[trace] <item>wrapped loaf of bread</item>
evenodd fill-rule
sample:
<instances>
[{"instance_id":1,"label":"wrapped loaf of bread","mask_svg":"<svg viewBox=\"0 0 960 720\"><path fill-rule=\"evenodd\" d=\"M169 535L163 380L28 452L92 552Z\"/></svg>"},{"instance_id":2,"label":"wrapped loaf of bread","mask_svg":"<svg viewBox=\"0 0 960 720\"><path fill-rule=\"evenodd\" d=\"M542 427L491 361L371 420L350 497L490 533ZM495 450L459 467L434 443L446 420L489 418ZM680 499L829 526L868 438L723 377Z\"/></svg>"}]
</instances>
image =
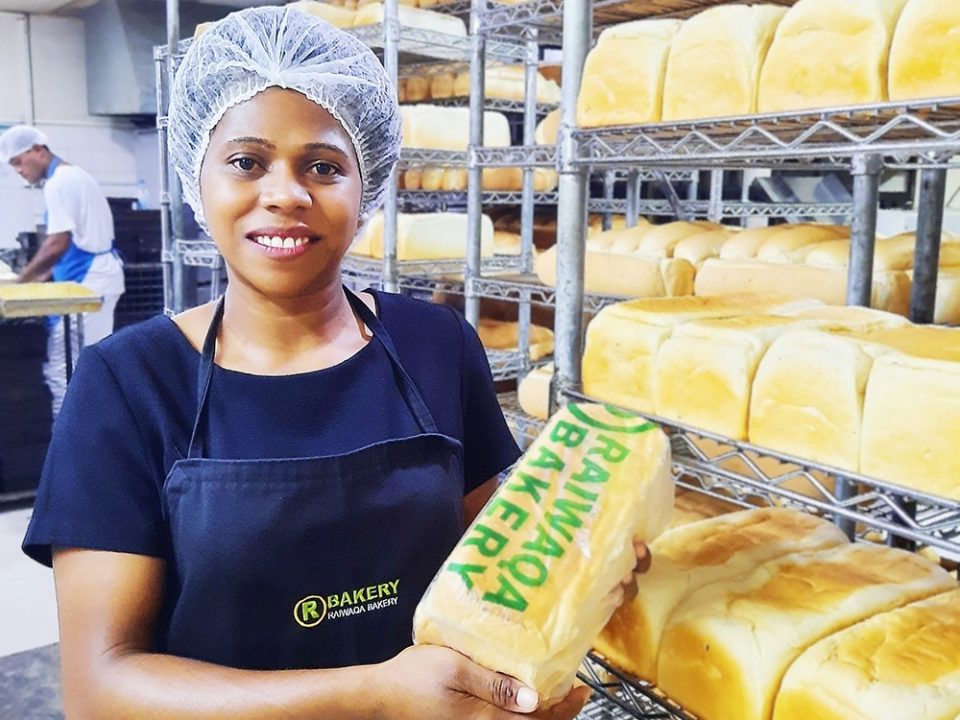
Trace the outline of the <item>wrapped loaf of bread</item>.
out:
<instances>
[{"instance_id":1,"label":"wrapped loaf of bread","mask_svg":"<svg viewBox=\"0 0 960 720\"><path fill-rule=\"evenodd\" d=\"M661 117L663 83L671 41L681 26L681 21L669 19L631 21L602 30L595 45L586 58L577 106L577 123L583 128L638 124L658 121Z\"/></svg>"},{"instance_id":2,"label":"wrapped loaf of bread","mask_svg":"<svg viewBox=\"0 0 960 720\"><path fill-rule=\"evenodd\" d=\"M757 509L737 512L669 530L651 546L652 560L650 571L638 577L638 594L634 599L617 610L595 644L595 648L616 664L636 676L653 682L657 682L657 666L662 636L672 612L690 594L713 583L732 580L752 571L760 564L799 552L820 550L847 544L847 538L837 527L812 515L789 509Z\"/></svg>"},{"instance_id":3,"label":"wrapped loaf of bread","mask_svg":"<svg viewBox=\"0 0 960 720\"><path fill-rule=\"evenodd\" d=\"M795 297L814 298L831 305L845 305L847 296L847 269L796 264L762 262L758 260L725 260L721 259L705 260L697 273L695 283L695 294L709 296L744 293L781 293ZM908 275L901 271L876 271L873 276L871 307L903 315L908 314L912 284Z\"/></svg>"},{"instance_id":4,"label":"wrapped loaf of bread","mask_svg":"<svg viewBox=\"0 0 960 720\"><path fill-rule=\"evenodd\" d=\"M954 590L874 617L822 640L804 652L788 670L776 700L773 720L891 720L954 720L960 716L960 590Z\"/></svg>"},{"instance_id":5,"label":"wrapped loaf of bread","mask_svg":"<svg viewBox=\"0 0 960 720\"><path fill-rule=\"evenodd\" d=\"M664 80L662 120L666 121L744 115L756 112L756 91L760 70L778 24L786 12L786 8L773 5L724 5L705 10L684 23L672 41Z\"/></svg>"},{"instance_id":6,"label":"wrapped loaf of bread","mask_svg":"<svg viewBox=\"0 0 960 720\"><path fill-rule=\"evenodd\" d=\"M960 31L960 5L942 0L909 0L901 15L894 35L889 58L889 99L895 101L960 95L960 45L957 41L957 36Z\"/></svg>"},{"instance_id":7,"label":"wrapped loaf of bread","mask_svg":"<svg viewBox=\"0 0 960 720\"><path fill-rule=\"evenodd\" d=\"M688 596L671 615L661 643L657 679L662 690L702 720L770 720L778 687L788 667L803 651L821 639L872 616L956 588L956 581L938 566L914 554L877 545L857 544L798 554L765 563L747 575L706 586Z\"/></svg>"},{"instance_id":8,"label":"wrapped loaf of bread","mask_svg":"<svg viewBox=\"0 0 960 720\"><path fill-rule=\"evenodd\" d=\"M758 94L758 111L762 113L884 102L887 98L887 70L890 47L897 21L907 0L799 0L787 13L779 25L761 71Z\"/></svg>"},{"instance_id":9,"label":"wrapped loaf of bread","mask_svg":"<svg viewBox=\"0 0 960 720\"><path fill-rule=\"evenodd\" d=\"M957 439L960 435L960 329L925 327L906 327L873 332L867 335L869 339L900 349L901 353L886 354L875 361L865 395L860 456L860 472L865 475L953 499L960 499L960 455L957 451Z\"/></svg>"},{"instance_id":10,"label":"wrapped loaf of bread","mask_svg":"<svg viewBox=\"0 0 960 720\"><path fill-rule=\"evenodd\" d=\"M786 296L741 294L716 297L651 298L613 304L602 309L587 328L582 374L584 392L593 397L641 412L654 412L654 365L657 352L676 327L692 320L735 317L743 314L778 313L799 310L820 303L801 300L793 301Z\"/></svg>"},{"instance_id":11,"label":"wrapped loaf of bread","mask_svg":"<svg viewBox=\"0 0 960 720\"><path fill-rule=\"evenodd\" d=\"M456 259L465 257L467 242L467 215L462 213L431 213L411 214L399 213L397 219L397 260L431 260ZM382 212L377 212L367 223L352 247L350 252L383 258L384 217ZM488 216L482 215L481 220L481 257L493 256L493 224Z\"/></svg>"},{"instance_id":12,"label":"wrapped loaf of bread","mask_svg":"<svg viewBox=\"0 0 960 720\"><path fill-rule=\"evenodd\" d=\"M656 355L654 365L654 408L658 416L713 432L735 440L746 440L752 388L758 365L772 342L789 329L799 326L815 326L815 321L769 315L742 315L737 317L695 321L681 325L663 342Z\"/></svg>"},{"instance_id":13,"label":"wrapped loaf of bread","mask_svg":"<svg viewBox=\"0 0 960 720\"><path fill-rule=\"evenodd\" d=\"M437 12L401 5L398 9L398 17L400 26L456 36L466 36L466 25L462 20L454 16ZM354 27L384 23L385 15L384 5L380 2L373 2L357 9L354 21Z\"/></svg>"},{"instance_id":14,"label":"wrapped loaf of bread","mask_svg":"<svg viewBox=\"0 0 960 720\"><path fill-rule=\"evenodd\" d=\"M614 589L635 564L632 538L651 542L668 526L673 499L669 443L661 429L641 419L598 405L571 405L558 411L464 536L431 584L414 616L415 642L453 647L485 667L513 676L537 691L544 706L565 697L588 647L614 611Z\"/></svg>"}]
</instances>

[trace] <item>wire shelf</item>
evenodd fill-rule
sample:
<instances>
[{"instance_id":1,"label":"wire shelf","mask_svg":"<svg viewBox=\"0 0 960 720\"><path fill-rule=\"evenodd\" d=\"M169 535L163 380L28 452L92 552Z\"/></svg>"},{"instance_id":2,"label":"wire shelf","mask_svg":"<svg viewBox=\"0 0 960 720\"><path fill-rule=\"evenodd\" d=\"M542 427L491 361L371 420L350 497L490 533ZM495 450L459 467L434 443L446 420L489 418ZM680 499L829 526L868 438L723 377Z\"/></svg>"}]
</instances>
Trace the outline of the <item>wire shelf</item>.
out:
<instances>
[{"instance_id":1,"label":"wire shelf","mask_svg":"<svg viewBox=\"0 0 960 720\"><path fill-rule=\"evenodd\" d=\"M853 156L875 154L901 166L923 167L946 164L960 142L960 97L905 103L888 103L793 113L779 113L709 120L616 127L574 131L574 163L593 167L642 164L712 167L776 167L802 161L821 166L846 166Z\"/></svg>"},{"instance_id":2,"label":"wire shelf","mask_svg":"<svg viewBox=\"0 0 960 720\"><path fill-rule=\"evenodd\" d=\"M689 487L711 491L720 490L744 501L755 497L769 504L787 505L853 524L860 536L869 533L885 542L907 541L945 551L952 556L960 555L960 501L951 500L759 447L731 439L646 413L636 413L658 423L671 435L675 472L693 480ZM568 392L566 396L575 401L600 402L578 392ZM840 490L843 485L849 489L846 495Z\"/></svg>"},{"instance_id":3,"label":"wire shelf","mask_svg":"<svg viewBox=\"0 0 960 720\"><path fill-rule=\"evenodd\" d=\"M519 274L496 276L482 276L473 279L473 288L479 297L518 302L528 297L531 303L543 306L554 307L556 303L556 288L545 285L535 275ZM595 313L607 305L623 301L629 298L618 296L584 293L583 312Z\"/></svg>"},{"instance_id":4,"label":"wire shelf","mask_svg":"<svg viewBox=\"0 0 960 720\"><path fill-rule=\"evenodd\" d=\"M198 267L204 267L214 269L220 268L222 264L222 259L213 241L191 240L177 240L174 244L174 260L178 257L185 266ZM164 257L164 261L169 262L170 258Z\"/></svg>"},{"instance_id":5,"label":"wire shelf","mask_svg":"<svg viewBox=\"0 0 960 720\"><path fill-rule=\"evenodd\" d=\"M485 110L516 114L523 114L525 110L524 100L515 100L491 97L485 97L484 104ZM470 97L462 96L442 98L435 98L424 101L435 105L461 107L469 106ZM554 103L536 103L535 113L540 117L544 116L560 106Z\"/></svg>"},{"instance_id":6,"label":"wire shelf","mask_svg":"<svg viewBox=\"0 0 960 720\"><path fill-rule=\"evenodd\" d=\"M536 439L545 425L545 421L533 417L524 412L519 403L517 392L498 393L498 400L505 419L514 427L515 431L525 439L532 441Z\"/></svg>"},{"instance_id":7,"label":"wire shelf","mask_svg":"<svg viewBox=\"0 0 960 720\"><path fill-rule=\"evenodd\" d=\"M398 25L398 61L400 65L419 64L431 61L458 62L468 66L471 56L471 41L468 35L458 35ZM525 54L522 44L502 38L489 38L486 45L487 56L492 63L523 63ZM384 50L386 36L386 22L343 29L372 49ZM172 57L174 70L182 59L193 42L193 38L184 38L178 43L177 50ZM154 60L166 60L170 55L166 45L154 46ZM449 8L445 14L469 14L469 7L459 12L452 12ZM470 5L465 2L458 2L457 6ZM439 11L444 6L436 6Z\"/></svg>"},{"instance_id":8,"label":"wire shelf","mask_svg":"<svg viewBox=\"0 0 960 720\"><path fill-rule=\"evenodd\" d=\"M397 168L401 170L428 167L462 168L467 166L467 153L462 151L442 150L418 148L402 148Z\"/></svg>"},{"instance_id":9,"label":"wire shelf","mask_svg":"<svg viewBox=\"0 0 960 720\"><path fill-rule=\"evenodd\" d=\"M428 60L469 62L471 57L471 41L470 37L420 29L400 25L398 36L398 63L402 65L414 63L422 63ZM519 43L489 38L486 45L487 56L492 62L505 63L522 63L525 55L523 46ZM386 35L386 23L380 23L356 27L346 30L372 49L384 50Z\"/></svg>"},{"instance_id":10,"label":"wire shelf","mask_svg":"<svg viewBox=\"0 0 960 720\"><path fill-rule=\"evenodd\" d=\"M442 282L445 277L452 276L462 284L466 261L462 257L437 260L423 260L397 261L398 275L408 278L422 277L431 279L436 282ZM354 278L365 277L381 281L383 273L383 259L349 254L344 257L341 267L342 271ZM494 272L517 269L519 258L511 256L496 256L482 259L481 272Z\"/></svg>"},{"instance_id":11,"label":"wire shelf","mask_svg":"<svg viewBox=\"0 0 960 720\"><path fill-rule=\"evenodd\" d=\"M456 191L446 192L440 191L400 190L398 196L398 200L400 204L413 211L441 211L451 207L458 208L466 208L468 195L466 191ZM505 206L522 205L522 192L482 192L482 205L487 206ZM558 200L558 192L534 193L534 205L556 205Z\"/></svg>"},{"instance_id":12,"label":"wire shelf","mask_svg":"<svg viewBox=\"0 0 960 720\"><path fill-rule=\"evenodd\" d=\"M593 10L593 26L600 27L654 16L684 18L716 5L725 4L730 0L594 0L592 4ZM533 0L517 4L489 3L486 11L481 18L481 29L486 31L516 29L523 27L537 27L547 38L559 32L562 24L563 0ZM772 0L775 4L791 5L794 0Z\"/></svg>"},{"instance_id":13,"label":"wire shelf","mask_svg":"<svg viewBox=\"0 0 960 720\"><path fill-rule=\"evenodd\" d=\"M852 203L763 203L757 202L723 201L721 208L721 216L725 218L761 217L777 218L798 217L822 217L851 216L853 212ZM637 206L640 215L674 215L674 210L669 201L641 199ZM627 201L623 199L615 199L609 200L600 198L589 200L589 209L594 212L626 213ZM710 213L710 201L680 201L680 208L690 217L707 217Z\"/></svg>"},{"instance_id":14,"label":"wire shelf","mask_svg":"<svg viewBox=\"0 0 960 720\"><path fill-rule=\"evenodd\" d=\"M590 652L582 664L578 677L597 693L579 717L594 720L633 718L637 720L697 720L694 716L684 710L650 683L634 678L620 670L595 652Z\"/></svg>"},{"instance_id":15,"label":"wire shelf","mask_svg":"<svg viewBox=\"0 0 960 720\"><path fill-rule=\"evenodd\" d=\"M536 145L528 146L519 145L508 147L475 147L471 149L477 164L486 167L545 167L554 168L556 164L556 146L550 145Z\"/></svg>"},{"instance_id":16,"label":"wire shelf","mask_svg":"<svg viewBox=\"0 0 960 720\"><path fill-rule=\"evenodd\" d=\"M516 380L527 370L525 354L516 350L492 350L488 349L486 353L494 381Z\"/></svg>"}]
</instances>

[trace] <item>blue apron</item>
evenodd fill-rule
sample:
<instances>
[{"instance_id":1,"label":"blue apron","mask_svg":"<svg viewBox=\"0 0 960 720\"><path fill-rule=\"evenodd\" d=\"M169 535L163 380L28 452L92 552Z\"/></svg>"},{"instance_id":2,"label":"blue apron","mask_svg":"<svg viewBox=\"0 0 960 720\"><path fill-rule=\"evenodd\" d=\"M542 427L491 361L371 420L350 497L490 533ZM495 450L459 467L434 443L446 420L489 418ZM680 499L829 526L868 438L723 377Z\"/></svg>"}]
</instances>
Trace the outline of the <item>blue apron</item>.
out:
<instances>
[{"instance_id":1,"label":"blue apron","mask_svg":"<svg viewBox=\"0 0 960 720\"><path fill-rule=\"evenodd\" d=\"M349 303L388 354L403 400L420 428L419 435L375 443L350 453L294 459L220 460L204 458L204 433L216 433L216 427L203 429L213 370L217 331L224 311L221 298L203 346L198 379L198 405L187 458L175 462L163 485L163 502L170 529L171 552L168 567L167 636L159 638L162 652L244 669L294 669L336 667L383 662L411 644L413 612L424 591L462 533L463 475L461 442L440 433L422 397L401 364L388 333L365 304L345 288ZM346 398L331 398L330 413L336 413L336 402L351 402Z\"/></svg>"},{"instance_id":2,"label":"blue apron","mask_svg":"<svg viewBox=\"0 0 960 720\"><path fill-rule=\"evenodd\" d=\"M111 248L105 251L93 253L80 249L73 241L71 236L69 248L53 267L52 272L53 281L71 281L82 283L86 276L95 258L100 255L115 254L111 241ZM54 157L49 165L44 180L49 180L61 163L60 157ZM48 213L45 213L44 225L48 224Z\"/></svg>"}]
</instances>

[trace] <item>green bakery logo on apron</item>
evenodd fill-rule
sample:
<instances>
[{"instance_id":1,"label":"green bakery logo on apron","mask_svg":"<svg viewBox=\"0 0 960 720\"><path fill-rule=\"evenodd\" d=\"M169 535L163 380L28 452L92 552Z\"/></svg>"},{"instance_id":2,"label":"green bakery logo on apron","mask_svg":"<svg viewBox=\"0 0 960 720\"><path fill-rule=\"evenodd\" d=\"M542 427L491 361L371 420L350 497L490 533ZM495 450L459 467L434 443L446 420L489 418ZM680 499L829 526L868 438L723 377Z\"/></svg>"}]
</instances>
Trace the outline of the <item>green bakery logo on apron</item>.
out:
<instances>
[{"instance_id":1,"label":"green bakery logo on apron","mask_svg":"<svg viewBox=\"0 0 960 720\"><path fill-rule=\"evenodd\" d=\"M294 607L294 618L299 625L305 628L315 627L325 620L334 620L380 610L397 605L399 578L374 585L362 587L325 596L311 595L300 600Z\"/></svg>"}]
</instances>

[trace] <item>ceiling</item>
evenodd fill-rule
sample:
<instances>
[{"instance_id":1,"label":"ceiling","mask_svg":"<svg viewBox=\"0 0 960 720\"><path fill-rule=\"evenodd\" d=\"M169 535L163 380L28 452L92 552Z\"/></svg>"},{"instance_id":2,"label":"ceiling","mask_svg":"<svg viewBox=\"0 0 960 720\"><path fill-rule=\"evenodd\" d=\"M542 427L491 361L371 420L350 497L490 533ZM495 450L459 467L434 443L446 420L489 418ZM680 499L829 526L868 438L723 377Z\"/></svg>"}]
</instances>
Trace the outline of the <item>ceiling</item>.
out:
<instances>
[{"instance_id":1,"label":"ceiling","mask_svg":"<svg viewBox=\"0 0 960 720\"><path fill-rule=\"evenodd\" d=\"M99 0L0 0L0 11L26 13L51 13L82 8L93 4ZM239 8L265 4L264 0L199 0L200 3ZM164 0L153 0L161 3Z\"/></svg>"}]
</instances>

